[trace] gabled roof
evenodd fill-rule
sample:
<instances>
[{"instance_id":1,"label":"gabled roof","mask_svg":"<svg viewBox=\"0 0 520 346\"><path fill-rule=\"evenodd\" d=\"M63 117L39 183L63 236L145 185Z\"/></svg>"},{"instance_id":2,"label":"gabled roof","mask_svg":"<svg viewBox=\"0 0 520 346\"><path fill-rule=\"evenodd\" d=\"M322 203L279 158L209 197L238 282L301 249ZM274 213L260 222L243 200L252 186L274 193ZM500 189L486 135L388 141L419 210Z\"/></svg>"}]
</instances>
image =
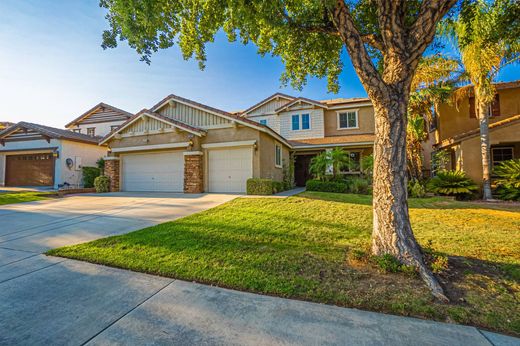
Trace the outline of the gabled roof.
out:
<instances>
[{"instance_id":1,"label":"gabled roof","mask_svg":"<svg viewBox=\"0 0 520 346\"><path fill-rule=\"evenodd\" d=\"M290 102L276 109L275 112L279 112L284 110L296 104L301 103L305 103L316 106L322 108L327 108L327 106L317 101L303 97L300 97L296 98Z\"/></svg>"},{"instance_id":2,"label":"gabled roof","mask_svg":"<svg viewBox=\"0 0 520 346\"><path fill-rule=\"evenodd\" d=\"M446 139L435 145L436 147L441 148L466 140L470 138L480 136L480 129L478 128L473 129ZM518 114L499 121L494 122L489 124L489 130L495 129L512 125L520 122L520 114Z\"/></svg>"},{"instance_id":3,"label":"gabled roof","mask_svg":"<svg viewBox=\"0 0 520 346\"><path fill-rule=\"evenodd\" d=\"M13 123L9 122L4 121L0 122L0 129L3 129L9 127L13 125Z\"/></svg>"},{"instance_id":4,"label":"gabled roof","mask_svg":"<svg viewBox=\"0 0 520 346\"><path fill-rule=\"evenodd\" d=\"M100 145L105 143L114 136L131 125L144 116L154 118L165 123L173 126L196 135L201 136L205 135L206 131L204 130L167 117L147 109L143 109L129 119L115 130L103 137L100 142Z\"/></svg>"},{"instance_id":5,"label":"gabled roof","mask_svg":"<svg viewBox=\"0 0 520 346\"><path fill-rule=\"evenodd\" d=\"M357 145L372 145L375 139L375 134L352 134L354 135L332 136L322 138L318 138L295 140L291 140L290 142L294 148L298 149L303 148L325 147L328 146Z\"/></svg>"},{"instance_id":6,"label":"gabled roof","mask_svg":"<svg viewBox=\"0 0 520 346\"><path fill-rule=\"evenodd\" d=\"M282 98L286 99L290 101L294 99L295 98L289 95L277 92L264 99L252 106L245 110L241 112L242 116L258 108L274 99L278 98Z\"/></svg>"},{"instance_id":7,"label":"gabled roof","mask_svg":"<svg viewBox=\"0 0 520 346\"><path fill-rule=\"evenodd\" d=\"M69 123L64 126L67 128L73 126L79 122L83 121L96 111L101 108L107 108L117 113L123 117L128 118L126 119L133 117L132 113L123 110L102 102L101 102L78 117Z\"/></svg>"},{"instance_id":8,"label":"gabled roof","mask_svg":"<svg viewBox=\"0 0 520 346\"><path fill-rule=\"evenodd\" d=\"M325 100L321 100L320 103L330 106L332 106L344 104L358 103L363 102L371 102L370 98L364 97L356 97L354 98L338 98Z\"/></svg>"},{"instance_id":9,"label":"gabled roof","mask_svg":"<svg viewBox=\"0 0 520 346\"><path fill-rule=\"evenodd\" d=\"M23 122L19 122L0 132L0 139L3 139L20 129L29 129L38 132L47 137L55 139L62 139L81 142L87 143L98 144L101 137L95 136L90 136L83 134L73 132L68 130L55 128L33 123Z\"/></svg>"},{"instance_id":10,"label":"gabled roof","mask_svg":"<svg viewBox=\"0 0 520 346\"><path fill-rule=\"evenodd\" d=\"M203 110L207 112L224 118L236 123L259 130L267 133L276 138L281 142L285 144L290 147L290 146L287 140L267 126L254 121L240 115L234 114L215 108L194 101L175 95L171 94L152 107L152 111L156 111L166 105L169 101L173 101L182 103L189 106Z\"/></svg>"}]
</instances>

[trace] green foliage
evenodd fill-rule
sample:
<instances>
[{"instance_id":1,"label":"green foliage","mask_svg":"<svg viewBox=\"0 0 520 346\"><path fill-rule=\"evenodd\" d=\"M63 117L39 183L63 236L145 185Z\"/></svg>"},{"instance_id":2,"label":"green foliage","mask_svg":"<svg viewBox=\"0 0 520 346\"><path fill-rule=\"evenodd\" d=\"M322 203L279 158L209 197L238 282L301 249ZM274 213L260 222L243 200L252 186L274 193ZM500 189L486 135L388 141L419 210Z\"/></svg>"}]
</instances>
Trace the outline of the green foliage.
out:
<instances>
[{"instance_id":1,"label":"green foliage","mask_svg":"<svg viewBox=\"0 0 520 346\"><path fill-rule=\"evenodd\" d=\"M334 178L338 177L345 168L352 168L352 162L347 151L342 148L337 147L327 152L329 157L330 165L332 168L332 173Z\"/></svg>"},{"instance_id":2,"label":"green foliage","mask_svg":"<svg viewBox=\"0 0 520 346\"><path fill-rule=\"evenodd\" d=\"M101 175L101 171L99 168L95 167L82 167L83 185L84 188L90 188L94 187L94 179Z\"/></svg>"},{"instance_id":3,"label":"green foliage","mask_svg":"<svg viewBox=\"0 0 520 346\"><path fill-rule=\"evenodd\" d=\"M427 190L425 185L423 184L418 180L412 180L408 182L408 192L410 197L415 198L423 198L426 196Z\"/></svg>"},{"instance_id":4,"label":"green foliage","mask_svg":"<svg viewBox=\"0 0 520 346\"><path fill-rule=\"evenodd\" d=\"M433 245L433 240L429 239L426 246L423 247L423 250L426 256L427 261L429 264L433 272L438 274L447 271L449 268L449 260L447 255L438 252L434 250Z\"/></svg>"},{"instance_id":5,"label":"green foliage","mask_svg":"<svg viewBox=\"0 0 520 346\"><path fill-rule=\"evenodd\" d=\"M247 185L246 190L248 195L271 195L275 193L281 192L285 190L284 182L275 181L271 179L253 178L247 179Z\"/></svg>"},{"instance_id":6,"label":"green foliage","mask_svg":"<svg viewBox=\"0 0 520 346\"><path fill-rule=\"evenodd\" d=\"M347 183L339 181L332 181L312 180L308 180L306 183L306 189L309 191L328 192L341 193L345 193L348 191L348 187Z\"/></svg>"},{"instance_id":7,"label":"green foliage","mask_svg":"<svg viewBox=\"0 0 520 346\"><path fill-rule=\"evenodd\" d=\"M96 161L96 165L100 170L101 175L105 174L104 173L105 162L104 158L100 158Z\"/></svg>"},{"instance_id":8,"label":"green foliage","mask_svg":"<svg viewBox=\"0 0 520 346\"><path fill-rule=\"evenodd\" d=\"M318 180L322 180L322 181L326 179L327 170L330 165L330 158L327 152L325 151L320 153L311 159L310 165L309 168L311 174Z\"/></svg>"},{"instance_id":9,"label":"green foliage","mask_svg":"<svg viewBox=\"0 0 520 346\"><path fill-rule=\"evenodd\" d=\"M380 256L372 256L373 261L383 272L388 273L396 273L401 272L409 274L415 273L416 269L412 266L408 266L400 263L395 257L390 254L385 254Z\"/></svg>"},{"instance_id":10,"label":"green foliage","mask_svg":"<svg viewBox=\"0 0 520 346\"><path fill-rule=\"evenodd\" d=\"M362 156L361 161L361 173L366 176L366 177L371 178L373 174L374 158L373 154L369 154L371 155Z\"/></svg>"},{"instance_id":11,"label":"green foliage","mask_svg":"<svg viewBox=\"0 0 520 346\"><path fill-rule=\"evenodd\" d=\"M295 162L295 158L293 154L290 154L289 162L288 164L284 162L283 167L283 180L282 178L283 184L283 189L285 190L289 190L293 188L294 188L294 176Z\"/></svg>"},{"instance_id":12,"label":"green foliage","mask_svg":"<svg viewBox=\"0 0 520 346\"><path fill-rule=\"evenodd\" d=\"M110 191L110 178L107 176L99 176L95 178L94 182L94 186L96 190L97 193L105 193Z\"/></svg>"},{"instance_id":13,"label":"green foliage","mask_svg":"<svg viewBox=\"0 0 520 346\"><path fill-rule=\"evenodd\" d=\"M451 196L456 196L457 199L466 199L478 190L478 186L462 171L441 171L429 181L428 186L429 190L437 194Z\"/></svg>"},{"instance_id":14,"label":"green foliage","mask_svg":"<svg viewBox=\"0 0 520 346\"><path fill-rule=\"evenodd\" d=\"M35 201L44 200L50 193L43 192L25 191L18 192L0 193L0 205L12 204L19 203Z\"/></svg>"},{"instance_id":15,"label":"green foliage","mask_svg":"<svg viewBox=\"0 0 520 346\"><path fill-rule=\"evenodd\" d=\"M499 178L495 180L497 187L496 192L500 199L509 200L515 200L520 201L520 158L515 160L510 160L502 162L495 168L494 173Z\"/></svg>"},{"instance_id":16,"label":"green foliage","mask_svg":"<svg viewBox=\"0 0 520 346\"><path fill-rule=\"evenodd\" d=\"M450 157L449 153L445 150L439 150L434 153L432 157L432 169L434 173L438 171L440 171L447 170Z\"/></svg>"},{"instance_id":17,"label":"green foliage","mask_svg":"<svg viewBox=\"0 0 520 346\"><path fill-rule=\"evenodd\" d=\"M369 181L365 178L352 176L346 179L348 187L348 192L356 194L368 194L370 185Z\"/></svg>"},{"instance_id":18,"label":"green foliage","mask_svg":"<svg viewBox=\"0 0 520 346\"><path fill-rule=\"evenodd\" d=\"M324 151L312 158L310 165L310 173L313 174L316 179L321 180L326 180L328 175L331 173L331 178L335 180L339 178L343 170L347 168L351 169L356 168L352 165L354 164L350 158L349 153L342 148L337 147L328 151Z\"/></svg>"}]
</instances>

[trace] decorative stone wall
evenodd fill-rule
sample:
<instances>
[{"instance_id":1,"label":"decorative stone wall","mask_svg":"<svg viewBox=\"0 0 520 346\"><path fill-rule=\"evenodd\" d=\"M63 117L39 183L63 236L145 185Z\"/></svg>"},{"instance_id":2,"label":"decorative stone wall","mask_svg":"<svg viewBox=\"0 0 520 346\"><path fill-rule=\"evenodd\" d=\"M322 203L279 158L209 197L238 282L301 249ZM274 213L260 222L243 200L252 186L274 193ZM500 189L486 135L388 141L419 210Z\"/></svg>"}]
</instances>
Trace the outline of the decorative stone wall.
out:
<instances>
[{"instance_id":1,"label":"decorative stone wall","mask_svg":"<svg viewBox=\"0 0 520 346\"><path fill-rule=\"evenodd\" d=\"M104 174L110 178L110 191L112 192L116 192L120 191L120 163L119 159L113 159L105 158L105 161Z\"/></svg>"},{"instance_id":2,"label":"decorative stone wall","mask_svg":"<svg viewBox=\"0 0 520 346\"><path fill-rule=\"evenodd\" d=\"M203 163L203 156L202 152L198 151L192 152L184 152L184 193L200 193L204 192L204 186Z\"/></svg>"}]
</instances>

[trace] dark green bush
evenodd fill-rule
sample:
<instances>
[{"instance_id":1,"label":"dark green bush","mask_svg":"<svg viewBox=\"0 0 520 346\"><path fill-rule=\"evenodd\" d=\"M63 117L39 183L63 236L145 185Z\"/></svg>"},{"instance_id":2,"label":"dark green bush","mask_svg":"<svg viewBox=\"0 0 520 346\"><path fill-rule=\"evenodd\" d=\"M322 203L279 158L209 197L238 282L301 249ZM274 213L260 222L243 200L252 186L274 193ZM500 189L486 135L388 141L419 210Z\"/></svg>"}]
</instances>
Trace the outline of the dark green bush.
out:
<instances>
[{"instance_id":1,"label":"dark green bush","mask_svg":"<svg viewBox=\"0 0 520 346\"><path fill-rule=\"evenodd\" d=\"M520 159L515 160L511 160L505 161L501 163L495 168L494 172L499 178L495 181L497 186L496 192L499 198L505 200L513 200L520 201Z\"/></svg>"},{"instance_id":2,"label":"dark green bush","mask_svg":"<svg viewBox=\"0 0 520 346\"><path fill-rule=\"evenodd\" d=\"M356 194L368 194L370 185L368 179L363 178L354 176L347 179L346 182L348 186L348 192Z\"/></svg>"},{"instance_id":3,"label":"dark green bush","mask_svg":"<svg viewBox=\"0 0 520 346\"><path fill-rule=\"evenodd\" d=\"M247 180L247 186L246 190L248 195L273 195L271 194L284 191L284 183L270 179L255 178L251 178Z\"/></svg>"},{"instance_id":4,"label":"dark green bush","mask_svg":"<svg viewBox=\"0 0 520 346\"><path fill-rule=\"evenodd\" d=\"M415 198L423 198L425 197L427 192L426 187L426 186L419 181L417 180L413 180L408 182L408 193L410 197Z\"/></svg>"},{"instance_id":5,"label":"dark green bush","mask_svg":"<svg viewBox=\"0 0 520 346\"><path fill-rule=\"evenodd\" d=\"M99 176L95 178L94 182L94 186L96 190L96 192L101 193L109 192L110 190L110 178L107 176Z\"/></svg>"},{"instance_id":6,"label":"dark green bush","mask_svg":"<svg viewBox=\"0 0 520 346\"><path fill-rule=\"evenodd\" d=\"M83 183L83 187L86 188L90 188L94 187L94 179L101 175L101 171L99 168L95 167L82 167Z\"/></svg>"},{"instance_id":7,"label":"dark green bush","mask_svg":"<svg viewBox=\"0 0 520 346\"><path fill-rule=\"evenodd\" d=\"M329 181L311 180L306 181L306 188L308 191L329 192L342 193L346 193L348 189L347 183L339 181Z\"/></svg>"},{"instance_id":8,"label":"dark green bush","mask_svg":"<svg viewBox=\"0 0 520 346\"><path fill-rule=\"evenodd\" d=\"M428 184L429 190L437 194L449 196L455 196L457 200L461 200L470 199L478 189L478 187L463 171L439 171L436 176L431 179Z\"/></svg>"}]
</instances>

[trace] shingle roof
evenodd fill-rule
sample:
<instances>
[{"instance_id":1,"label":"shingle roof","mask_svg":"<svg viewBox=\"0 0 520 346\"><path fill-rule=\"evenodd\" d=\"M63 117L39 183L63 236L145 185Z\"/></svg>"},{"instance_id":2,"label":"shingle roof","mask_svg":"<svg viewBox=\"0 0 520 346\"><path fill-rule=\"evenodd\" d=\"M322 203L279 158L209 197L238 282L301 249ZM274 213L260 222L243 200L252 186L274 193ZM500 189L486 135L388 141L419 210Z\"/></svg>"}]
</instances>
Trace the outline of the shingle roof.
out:
<instances>
[{"instance_id":1,"label":"shingle roof","mask_svg":"<svg viewBox=\"0 0 520 346\"><path fill-rule=\"evenodd\" d=\"M350 144L350 145L359 143L360 145L368 143L372 143L375 139L375 134L351 134L353 135L336 136L332 136L321 138L317 138L297 140L292 140L288 142L296 148L304 146L319 146Z\"/></svg>"},{"instance_id":2,"label":"shingle roof","mask_svg":"<svg viewBox=\"0 0 520 346\"><path fill-rule=\"evenodd\" d=\"M278 112L291 106L300 101L301 101L318 106L319 107L327 108L327 106L318 101L303 97L299 97L297 98L296 98L284 105L276 109L275 112Z\"/></svg>"},{"instance_id":3,"label":"shingle roof","mask_svg":"<svg viewBox=\"0 0 520 346\"><path fill-rule=\"evenodd\" d=\"M0 137L6 136L14 131L19 128L25 128L33 130L54 139L63 139L82 142L89 143L98 144L101 137L97 136L89 136L84 134L78 133L73 132L68 130L55 128L43 125L26 122L23 121L13 125L6 129L0 132Z\"/></svg>"},{"instance_id":4,"label":"shingle roof","mask_svg":"<svg viewBox=\"0 0 520 346\"><path fill-rule=\"evenodd\" d=\"M476 128L443 140L439 143L434 146L441 148L457 143L470 138L475 137L480 135L480 128ZM520 123L520 114L518 114L499 121L494 122L489 124L489 130L491 130L505 126L511 125L516 123Z\"/></svg>"},{"instance_id":5,"label":"shingle roof","mask_svg":"<svg viewBox=\"0 0 520 346\"><path fill-rule=\"evenodd\" d=\"M369 98L363 97L357 97L353 98L337 98L325 100L321 100L320 102L327 105L335 105L348 103L367 102L371 102Z\"/></svg>"},{"instance_id":6,"label":"shingle roof","mask_svg":"<svg viewBox=\"0 0 520 346\"><path fill-rule=\"evenodd\" d=\"M253 105L240 113L243 114L247 113L263 104L264 103L276 97L281 97L286 98L291 100L295 99L295 97L282 93L278 92L269 96Z\"/></svg>"},{"instance_id":7,"label":"shingle roof","mask_svg":"<svg viewBox=\"0 0 520 346\"><path fill-rule=\"evenodd\" d=\"M87 117L96 110L101 107L107 108L119 113L124 116L128 118L132 117L132 113L123 110L110 105L102 102L100 102L100 103L90 109L64 126L67 127L67 128L86 118Z\"/></svg>"}]
</instances>

